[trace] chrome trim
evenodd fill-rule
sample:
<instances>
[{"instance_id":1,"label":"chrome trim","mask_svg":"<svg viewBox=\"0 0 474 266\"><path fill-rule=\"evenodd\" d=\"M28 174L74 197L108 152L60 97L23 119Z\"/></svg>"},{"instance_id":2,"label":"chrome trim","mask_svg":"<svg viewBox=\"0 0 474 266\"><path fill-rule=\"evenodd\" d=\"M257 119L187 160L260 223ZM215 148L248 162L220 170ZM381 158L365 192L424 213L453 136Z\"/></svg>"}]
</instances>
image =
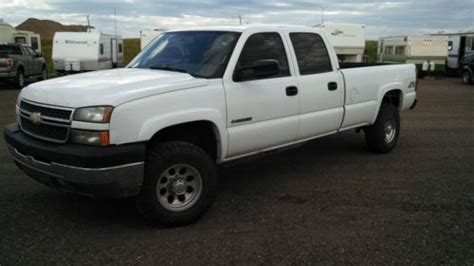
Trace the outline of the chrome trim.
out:
<instances>
[{"instance_id":1,"label":"chrome trim","mask_svg":"<svg viewBox=\"0 0 474 266\"><path fill-rule=\"evenodd\" d=\"M40 103L23 98L19 102L24 101L30 104L39 106L48 108L59 109L69 111L74 111L74 108L61 106L51 105Z\"/></svg>"},{"instance_id":2,"label":"chrome trim","mask_svg":"<svg viewBox=\"0 0 474 266\"><path fill-rule=\"evenodd\" d=\"M71 108L60 106L50 105L39 103L29 100L22 98L19 103L18 109L19 113L18 112L19 117L32 121L29 115L33 113L27 110L21 108L21 101L31 105L41 107L60 110L65 111L70 111L69 120L51 117L49 116L41 116L42 122L40 123L50 126L60 127L68 129L66 135L66 139L56 139L45 136L41 136L24 129L20 118L19 121L19 125L22 131L31 136L42 140L57 143L65 143L69 140L71 129L72 120L74 113L75 108Z\"/></svg>"},{"instance_id":3,"label":"chrome trim","mask_svg":"<svg viewBox=\"0 0 474 266\"><path fill-rule=\"evenodd\" d=\"M71 120L67 120L63 119L55 118L47 116L41 116L43 120L44 119L60 122L65 123L71 123ZM24 116L24 117L29 118L29 115L30 115L34 112L32 112L19 108L20 113L24 113L23 114L28 116L28 117Z\"/></svg>"},{"instance_id":4,"label":"chrome trim","mask_svg":"<svg viewBox=\"0 0 474 266\"><path fill-rule=\"evenodd\" d=\"M50 119L42 116L41 117L42 119L41 124L53 126L68 128L70 128L70 124L62 124L54 123L46 121L44 120L48 120ZM21 112L23 111L20 111L20 116L30 121L32 121L30 117L22 113Z\"/></svg>"},{"instance_id":5,"label":"chrome trim","mask_svg":"<svg viewBox=\"0 0 474 266\"><path fill-rule=\"evenodd\" d=\"M127 186L141 184L143 180L144 170L144 162L139 162L103 168L86 168L62 164L53 162L49 163L40 161L31 156L20 153L19 151L10 145L8 145L9 152L14 160L24 166L36 171L69 181L91 184L102 184L118 182L120 185Z\"/></svg>"}]
</instances>

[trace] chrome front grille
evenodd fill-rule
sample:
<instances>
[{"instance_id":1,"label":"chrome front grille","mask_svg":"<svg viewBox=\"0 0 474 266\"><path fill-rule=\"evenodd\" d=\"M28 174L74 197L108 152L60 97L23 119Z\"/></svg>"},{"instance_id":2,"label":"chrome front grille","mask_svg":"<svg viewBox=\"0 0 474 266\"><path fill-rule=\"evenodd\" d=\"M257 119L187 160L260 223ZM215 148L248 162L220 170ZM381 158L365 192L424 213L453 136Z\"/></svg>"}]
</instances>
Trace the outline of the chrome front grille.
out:
<instances>
[{"instance_id":1,"label":"chrome front grille","mask_svg":"<svg viewBox=\"0 0 474 266\"><path fill-rule=\"evenodd\" d=\"M73 109L69 108L46 105L25 100L21 100L19 108L20 122L20 127L22 131L34 137L44 140L59 143L64 143L68 141L72 117Z\"/></svg>"}]
</instances>

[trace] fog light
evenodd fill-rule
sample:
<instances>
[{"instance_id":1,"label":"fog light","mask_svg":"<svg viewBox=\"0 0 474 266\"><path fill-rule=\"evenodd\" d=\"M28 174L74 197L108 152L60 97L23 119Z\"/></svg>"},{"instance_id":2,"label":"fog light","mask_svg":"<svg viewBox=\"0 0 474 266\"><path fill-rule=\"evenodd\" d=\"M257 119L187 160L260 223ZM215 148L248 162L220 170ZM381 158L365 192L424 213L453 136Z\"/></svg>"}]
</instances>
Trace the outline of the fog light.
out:
<instances>
[{"instance_id":1,"label":"fog light","mask_svg":"<svg viewBox=\"0 0 474 266\"><path fill-rule=\"evenodd\" d=\"M70 141L76 143L90 145L101 146L105 146L109 145L109 132L107 131L93 131L79 130L73 129L71 132Z\"/></svg>"}]
</instances>

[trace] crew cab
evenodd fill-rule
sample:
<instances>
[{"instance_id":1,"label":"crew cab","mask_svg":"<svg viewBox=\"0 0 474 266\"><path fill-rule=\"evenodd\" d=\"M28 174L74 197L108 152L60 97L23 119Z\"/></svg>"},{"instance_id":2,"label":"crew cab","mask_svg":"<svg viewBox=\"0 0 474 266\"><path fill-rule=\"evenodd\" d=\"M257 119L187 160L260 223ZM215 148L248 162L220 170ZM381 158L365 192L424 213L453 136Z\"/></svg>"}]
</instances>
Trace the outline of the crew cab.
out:
<instances>
[{"instance_id":1,"label":"crew cab","mask_svg":"<svg viewBox=\"0 0 474 266\"><path fill-rule=\"evenodd\" d=\"M37 78L44 80L48 78L48 74L45 59L32 48L24 45L14 43L16 44L0 44L0 80L12 80L17 88L23 88L25 85L25 80L28 78Z\"/></svg>"},{"instance_id":2,"label":"crew cab","mask_svg":"<svg viewBox=\"0 0 474 266\"><path fill-rule=\"evenodd\" d=\"M168 226L184 225L197 220L211 205L217 193L217 177L216 166L236 159L286 147L350 129L364 130L368 147L375 152L384 153L391 151L398 142L400 130L400 112L414 106L416 99L416 73L414 65L359 66L345 69L338 64L337 56L323 31L314 28L295 26L249 25L236 27L211 27L169 31L161 35L145 48L126 68L93 72L63 77L33 84L23 89L18 98L17 107L18 122L6 127L5 136L12 158L22 170L38 181L55 188L100 197L135 197L138 209L147 221Z\"/></svg>"}]
</instances>

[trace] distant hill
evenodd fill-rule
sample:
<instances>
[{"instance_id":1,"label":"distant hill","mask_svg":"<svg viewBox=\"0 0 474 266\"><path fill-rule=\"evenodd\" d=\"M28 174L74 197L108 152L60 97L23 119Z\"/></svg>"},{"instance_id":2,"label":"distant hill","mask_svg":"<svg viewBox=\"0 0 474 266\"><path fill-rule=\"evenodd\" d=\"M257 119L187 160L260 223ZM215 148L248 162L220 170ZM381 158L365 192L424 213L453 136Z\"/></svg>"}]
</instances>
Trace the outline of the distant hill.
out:
<instances>
[{"instance_id":1,"label":"distant hill","mask_svg":"<svg viewBox=\"0 0 474 266\"><path fill-rule=\"evenodd\" d=\"M20 24L15 28L18 30L23 30L32 31L40 34L42 39L52 39L55 32L61 31L78 32L86 32L88 27L85 25L64 25L58 22L50 20L41 20L34 18L29 18Z\"/></svg>"}]
</instances>

